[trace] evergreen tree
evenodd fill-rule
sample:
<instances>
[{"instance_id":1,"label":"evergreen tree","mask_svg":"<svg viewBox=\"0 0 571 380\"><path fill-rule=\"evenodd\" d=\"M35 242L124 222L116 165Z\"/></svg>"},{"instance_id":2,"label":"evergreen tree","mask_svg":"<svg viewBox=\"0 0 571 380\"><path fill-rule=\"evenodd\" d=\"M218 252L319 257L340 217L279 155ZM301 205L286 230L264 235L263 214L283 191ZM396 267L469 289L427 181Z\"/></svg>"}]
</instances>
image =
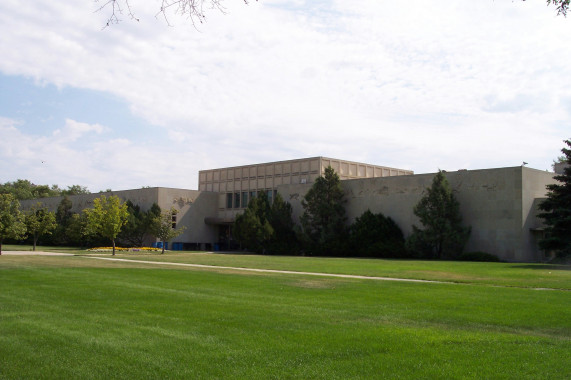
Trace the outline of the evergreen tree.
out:
<instances>
[{"instance_id":1,"label":"evergreen tree","mask_svg":"<svg viewBox=\"0 0 571 380\"><path fill-rule=\"evenodd\" d=\"M569 164L564 169L563 174L553 176L559 183L547 185L548 192L547 197L539 206L540 210L545 211L538 216L544 219L546 225L544 238L538 243L543 250L555 251L558 257L564 257L571 254L571 148L571 140L564 140L565 144L570 148L562 148L563 155L561 162Z\"/></svg>"},{"instance_id":2,"label":"evergreen tree","mask_svg":"<svg viewBox=\"0 0 571 380\"><path fill-rule=\"evenodd\" d=\"M161 215L161 209L155 202L150 209L146 211L141 211L140 205L135 205L128 199L126 203L129 215L126 224L118 236L118 240L129 245L137 247L143 246L146 237L151 236L154 221Z\"/></svg>"},{"instance_id":3,"label":"evergreen tree","mask_svg":"<svg viewBox=\"0 0 571 380\"><path fill-rule=\"evenodd\" d=\"M345 204L344 194L338 174L330 167L325 169L324 175L317 178L315 182L302 201L304 212L301 218L301 224L303 231L303 236L310 254L318 255L341 255L345 246L345 242L347 235L347 229L345 225L346 220L344 204Z\"/></svg>"},{"instance_id":4,"label":"evergreen tree","mask_svg":"<svg viewBox=\"0 0 571 380\"><path fill-rule=\"evenodd\" d=\"M263 192L258 192L257 196L251 199L243 213L237 216L234 224L233 235L240 243L243 248L259 253L265 253L274 234L274 230L269 221L271 209L267 195Z\"/></svg>"},{"instance_id":5,"label":"evergreen tree","mask_svg":"<svg viewBox=\"0 0 571 380\"><path fill-rule=\"evenodd\" d=\"M413 232L407 243L408 247L416 253L428 258L453 258L460 255L470 235L471 227L462 227L462 218L459 209L459 204L452 192L443 171L439 171L434 178L431 187L427 189L424 196L414 208L414 212L423 226L423 230L413 225Z\"/></svg>"},{"instance_id":6,"label":"evergreen tree","mask_svg":"<svg viewBox=\"0 0 571 380\"><path fill-rule=\"evenodd\" d=\"M374 214L368 210L358 217L350 227L350 244L352 256L365 257L399 258L406 257L405 242L403 233L396 223L389 217L385 217L382 213Z\"/></svg>"}]
</instances>

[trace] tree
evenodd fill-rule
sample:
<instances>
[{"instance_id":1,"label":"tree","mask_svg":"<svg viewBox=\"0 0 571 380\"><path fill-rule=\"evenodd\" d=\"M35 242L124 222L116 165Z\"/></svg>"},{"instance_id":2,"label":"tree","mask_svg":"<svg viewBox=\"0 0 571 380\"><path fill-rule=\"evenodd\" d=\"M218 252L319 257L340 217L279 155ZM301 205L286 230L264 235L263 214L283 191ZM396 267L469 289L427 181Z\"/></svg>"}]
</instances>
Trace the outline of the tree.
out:
<instances>
[{"instance_id":1,"label":"tree","mask_svg":"<svg viewBox=\"0 0 571 380\"><path fill-rule=\"evenodd\" d=\"M154 221L161 213L160 207L155 203L146 211L141 211L140 205L135 205L129 200L127 200L128 220L121 232L118 236L118 240L125 242L133 246L139 247L143 246L146 237L151 235Z\"/></svg>"},{"instance_id":2,"label":"tree","mask_svg":"<svg viewBox=\"0 0 571 380\"><path fill-rule=\"evenodd\" d=\"M470 235L471 227L462 227L462 218L459 209L459 204L452 192L443 171L439 171L433 179L431 187L427 189L425 194L414 208L414 213L419 219L424 228L420 229L413 224L413 232L407 241L409 248L426 257L447 258L453 258L461 253Z\"/></svg>"},{"instance_id":3,"label":"tree","mask_svg":"<svg viewBox=\"0 0 571 380\"><path fill-rule=\"evenodd\" d=\"M324 176L318 177L311 188L304 197L301 203L304 209L304 212L300 220L306 242L311 253L320 255L327 254L338 254L342 252L347 231L345 224L346 220L344 204L345 204L344 194L338 174L330 167L325 169Z\"/></svg>"},{"instance_id":4,"label":"tree","mask_svg":"<svg viewBox=\"0 0 571 380\"><path fill-rule=\"evenodd\" d=\"M31 235L33 242L33 251L35 251L37 243L39 237L46 234L49 235L57 227L55 213L50 211L40 202L38 202L25 213L25 222L27 229L27 233Z\"/></svg>"},{"instance_id":5,"label":"tree","mask_svg":"<svg viewBox=\"0 0 571 380\"><path fill-rule=\"evenodd\" d=\"M112 254L115 255L116 239L117 236L127 221L128 213L126 204L122 202L117 196L113 196L107 197L104 195L93 200L93 208L84 210L87 217L86 233L89 235L100 235L105 238L111 240L113 249Z\"/></svg>"},{"instance_id":6,"label":"tree","mask_svg":"<svg viewBox=\"0 0 571 380\"><path fill-rule=\"evenodd\" d=\"M268 250L270 253L279 254L292 254L298 252L298 243L296 234L294 229L295 225L292 216L293 211L290 202L285 202L279 193L277 193L271 207L268 219L268 221L273 230L273 233L269 243Z\"/></svg>"},{"instance_id":7,"label":"tree","mask_svg":"<svg viewBox=\"0 0 571 380\"><path fill-rule=\"evenodd\" d=\"M255 197L250 200L247 207L244 212L236 217L234 224L233 234L243 247L258 253L265 253L267 249L274 232L269 220L271 209L267 195L261 190Z\"/></svg>"},{"instance_id":8,"label":"tree","mask_svg":"<svg viewBox=\"0 0 571 380\"><path fill-rule=\"evenodd\" d=\"M153 235L157 238L162 242L162 250L161 254L164 254L166 242L180 235L185 229L185 227L176 228L175 218L178 212L176 209L172 208L170 210L162 212L159 216L155 217L154 220L152 230Z\"/></svg>"},{"instance_id":9,"label":"tree","mask_svg":"<svg viewBox=\"0 0 571 380\"><path fill-rule=\"evenodd\" d=\"M554 176L558 183L547 185L547 198L539 204L539 210L545 211L537 216L544 219L546 225L544 238L540 240L539 244L542 249L555 251L558 257L564 257L571 254L571 148L571 139L563 141L569 148L563 148L564 160L568 165L563 170L563 174Z\"/></svg>"},{"instance_id":10,"label":"tree","mask_svg":"<svg viewBox=\"0 0 571 380\"><path fill-rule=\"evenodd\" d=\"M547 0L547 4L556 6L558 16L559 15L563 15L565 18L570 5L570 0Z\"/></svg>"},{"instance_id":11,"label":"tree","mask_svg":"<svg viewBox=\"0 0 571 380\"><path fill-rule=\"evenodd\" d=\"M358 217L350 227L350 246L355 256L366 257L401 258L406 256L404 235L396 223L389 217L385 217L382 213L374 214L368 210Z\"/></svg>"},{"instance_id":12,"label":"tree","mask_svg":"<svg viewBox=\"0 0 571 380\"><path fill-rule=\"evenodd\" d=\"M18 239L24 237L26 230L26 226L24 222L24 216L20 209L20 202L11 194L0 194L0 256L2 252L2 244L5 238Z\"/></svg>"}]
</instances>

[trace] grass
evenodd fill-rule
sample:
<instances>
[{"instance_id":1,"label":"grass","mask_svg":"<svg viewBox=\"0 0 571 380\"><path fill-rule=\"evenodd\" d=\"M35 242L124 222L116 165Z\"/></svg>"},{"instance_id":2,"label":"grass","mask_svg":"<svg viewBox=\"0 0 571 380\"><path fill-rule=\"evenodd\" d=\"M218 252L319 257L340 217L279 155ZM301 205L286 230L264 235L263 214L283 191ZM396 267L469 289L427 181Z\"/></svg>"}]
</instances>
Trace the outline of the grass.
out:
<instances>
[{"instance_id":1,"label":"grass","mask_svg":"<svg viewBox=\"0 0 571 380\"><path fill-rule=\"evenodd\" d=\"M468 274L474 264L477 271L496 273L480 285L410 283L313 277L304 275L256 274L178 268L168 269L150 264L110 262L80 257L7 256L0 258L0 379L30 378L253 378L296 378L335 379L358 378L457 378L546 379L571 377L571 292L560 290L541 291L525 288L486 286L501 282L514 282L523 274L532 275L543 270L503 263L485 263L411 262L379 260L396 273L402 264L408 272L430 272L441 280ZM280 257L274 259L255 256L188 254L137 257L172 261L176 258L192 261L209 259L228 266L263 266L311 268L321 262L322 271L376 273L375 260L351 260ZM571 272L561 269L561 287L570 288ZM552 279L542 277L534 282L548 288Z\"/></svg>"}]
</instances>

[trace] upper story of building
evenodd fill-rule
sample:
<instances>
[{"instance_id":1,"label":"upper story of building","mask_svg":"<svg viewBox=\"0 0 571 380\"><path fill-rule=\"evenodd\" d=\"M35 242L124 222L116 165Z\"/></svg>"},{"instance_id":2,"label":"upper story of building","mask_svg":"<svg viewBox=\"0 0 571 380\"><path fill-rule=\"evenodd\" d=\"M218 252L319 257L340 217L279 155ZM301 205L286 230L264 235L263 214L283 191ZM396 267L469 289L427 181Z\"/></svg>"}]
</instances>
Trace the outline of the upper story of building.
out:
<instances>
[{"instance_id":1,"label":"upper story of building","mask_svg":"<svg viewBox=\"0 0 571 380\"><path fill-rule=\"evenodd\" d=\"M415 173L410 170L400 169L323 157L312 157L290 160L264 163L199 171L199 191L208 191L220 193L219 202L219 211L244 209L247 205L249 200L259 192L265 192L272 200L277 191L277 187L281 185L312 184L320 176L324 174L326 168L331 166L339 176L340 180L410 175Z\"/></svg>"}]
</instances>

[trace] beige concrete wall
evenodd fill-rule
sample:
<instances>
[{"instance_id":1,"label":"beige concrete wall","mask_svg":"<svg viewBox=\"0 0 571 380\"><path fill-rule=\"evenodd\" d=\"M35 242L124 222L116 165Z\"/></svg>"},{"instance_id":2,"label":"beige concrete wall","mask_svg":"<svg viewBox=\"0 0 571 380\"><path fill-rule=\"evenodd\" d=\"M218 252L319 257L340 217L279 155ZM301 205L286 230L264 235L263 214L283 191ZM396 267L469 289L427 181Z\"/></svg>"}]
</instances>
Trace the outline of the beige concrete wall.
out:
<instances>
[{"instance_id":1,"label":"beige concrete wall","mask_svg":"<svg viewBox=\"0 0 571 380\"><path fill-rule=\"evenodd\" d=\"M450 185L459 202L464 224L473 227L466 251L482 251L494 254L506 261L537 261L541 257L529 230L530 220L535 218L532 210L534 199L545 192L545 184L552 182L552 174L537 170L519 167L451 172L446 173ZM423 174L411 176L362 179L341 181L347 200L346 209L349 223L368 209L375 213L380 212L393 218L407 237L412 231L412 224L420 225L412 209L423 196L423 191L431 185L434 174ZM278 191L284 199L292 204L294 218L297 222L303 211L300 201L311 186L305 185L279 186Z\"/></svg>"}]
</instances>

